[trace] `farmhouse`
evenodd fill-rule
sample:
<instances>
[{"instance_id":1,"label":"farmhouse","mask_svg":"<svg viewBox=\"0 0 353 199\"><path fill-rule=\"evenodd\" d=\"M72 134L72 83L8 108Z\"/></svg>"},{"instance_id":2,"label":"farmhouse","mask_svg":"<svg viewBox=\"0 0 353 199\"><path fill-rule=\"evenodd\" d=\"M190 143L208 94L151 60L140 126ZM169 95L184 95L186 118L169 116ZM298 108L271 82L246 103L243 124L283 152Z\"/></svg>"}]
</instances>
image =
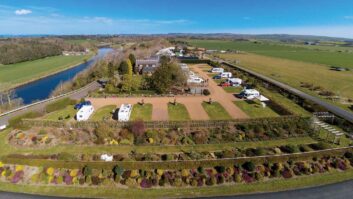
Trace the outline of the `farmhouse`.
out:
<instances>
[{"instance_id":1,"label":"farmhouse","mask_svg":"<svg viewBox=\"0 0 353 199\"><path fill-rule=\"evenodd\" d=\"M88 120L90 116L91 116L94 111L94 109L92 105L85 105L81 107L77 113L76 116L77 121L84 121Z\"/></svg>"},{"instance_id":2,"label":"farmhouse","mask_svg":"<svg viewBox=\"0 0 353 199\"><path fill-rule=\"evenodd\" d=\"M156 57L152 57L145 59L137 59L136 62L136 71L139 71L139 73L143 73L145 72L147 73L153 71L158 67L159 67L160 57L158 56L154 56Z\"/></svg>"},{"instance_id":3,"label":"farmhouse","mask_svg":"<svg viewBox=\"0 0 353 199\"><path fill-rule=\"evenodd\" d=\"M132 105L130 104L122 104L119 109L117 109L114 113L113 118L121 122L129 121L132 109Z\"/></svg>"}]
</instances>

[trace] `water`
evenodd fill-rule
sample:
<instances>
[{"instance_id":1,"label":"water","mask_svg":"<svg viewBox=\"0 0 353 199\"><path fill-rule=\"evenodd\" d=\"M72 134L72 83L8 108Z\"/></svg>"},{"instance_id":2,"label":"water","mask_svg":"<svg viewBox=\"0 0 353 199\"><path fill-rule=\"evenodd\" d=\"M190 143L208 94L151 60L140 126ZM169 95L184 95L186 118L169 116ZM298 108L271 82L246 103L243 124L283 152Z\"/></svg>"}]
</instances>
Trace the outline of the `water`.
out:
<instances>
[{"instance_id":1,"label":"water","mask_svg":"<svg viewBox=\"0 0 353 199\"><path fill-rule=\"evenodd\" d=\"M29 104L35 101L42 100L48 98L53 90L62 82L66 81L71 80L80 72L90 67L94 63L98 60L102 58L108 53L113 50L110 48L102 48L98 50L98 54L85 63L83 63L67 70L58 73L44 78L27 84L19 87L15 89L16 97L18 98L22 98L24 104Z\"/></svg>"}]
</instances>

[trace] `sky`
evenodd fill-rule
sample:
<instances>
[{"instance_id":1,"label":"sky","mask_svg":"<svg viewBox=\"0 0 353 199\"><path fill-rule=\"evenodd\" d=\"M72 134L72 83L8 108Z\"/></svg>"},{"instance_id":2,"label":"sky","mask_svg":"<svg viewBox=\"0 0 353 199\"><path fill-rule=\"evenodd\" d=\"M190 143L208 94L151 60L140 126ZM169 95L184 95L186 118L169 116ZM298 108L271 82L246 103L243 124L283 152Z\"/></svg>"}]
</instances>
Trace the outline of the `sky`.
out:
<instances>
[{"instance_id":1,"label":"sky","mask_svg":"<svg viewBox=\"0 0 353 199\"><path fill-rule=\"evenodd\" d=\"M18 35L33 34L145 34L170 33L227 33L250 34L285 34L316 35L353 38L353 0L0 0L0 34L14 34Z\"/></svg>"}]
</instances>

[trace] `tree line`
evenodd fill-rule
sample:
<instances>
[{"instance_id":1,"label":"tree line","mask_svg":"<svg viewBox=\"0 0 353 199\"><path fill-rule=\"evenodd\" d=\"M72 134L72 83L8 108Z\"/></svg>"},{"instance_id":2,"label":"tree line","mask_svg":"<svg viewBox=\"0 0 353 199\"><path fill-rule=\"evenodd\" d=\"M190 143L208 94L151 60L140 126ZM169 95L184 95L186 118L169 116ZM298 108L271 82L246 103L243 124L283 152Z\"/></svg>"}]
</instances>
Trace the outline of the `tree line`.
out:
<instances>
[{"instance_id":1,"label":"tree line","mask_svg":"<svg viewBox=\"0 0 353 199\"><path fill-rule=\"evenodd\" d=\"M0 40L0 64L12 64L26 61L30 61L47 57L61 55L63 50L74 51L83 51L86 49L81 45L77 44L69 43L62 39L56 38L17 38L13 39L4 39Z\"/></svg>"}]
</instances>

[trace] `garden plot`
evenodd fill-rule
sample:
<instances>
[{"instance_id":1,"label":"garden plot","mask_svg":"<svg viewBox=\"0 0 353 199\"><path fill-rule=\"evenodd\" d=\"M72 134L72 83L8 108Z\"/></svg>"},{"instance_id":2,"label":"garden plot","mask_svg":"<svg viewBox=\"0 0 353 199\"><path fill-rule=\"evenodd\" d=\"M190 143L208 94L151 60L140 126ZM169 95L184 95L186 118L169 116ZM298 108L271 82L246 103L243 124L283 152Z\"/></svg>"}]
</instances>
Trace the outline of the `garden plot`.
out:
<instances>
[{"instance_id":1,"label":"garden plot","mask_svg":"<svg viewBox=\"0 0 353 199\"><path fill-rule=\"evenodd\" d=\"M268 106L264 107L263 107L261 103L255 100L256 101L247 101L243 100L241 101L235 101L234 104L244 111L247 115L253 118L270 117L278 117L279 115L269 107Z\"/></svg>"},{"instance_id":2,"label":"garden plot","mask_svg":"<svg viewBox=\"0 0 353 199\"><path fill-rule=\"evenodd\" d=\"M152 104L142 104L144 105L138 104L133 105L133 106L130 118L131 121L140 120L138 119L145 121L150 121L152 117L152 108L153 108Z\"/></svg>"},{"instance_id":3,"label":"garden plot","mask_svg":"<svg viewBox=\"0 0 353 199\"><path fill-rule=\"evenodd\" d=\"M109 106L105 106L95 111L91 118L90 119L90 120L97 121L108 120L112 119L112 113L115 111L116 107L115 105L107 105Z\"/></svg>"},{"instance_id":4,"label":"garden plot","mask_svg":"<svg viewBox=\"0 0 353 199\"><path fill-rule=\"evenodd\" d=\"M169 120L173 121L177 121L190 120L190 117L188 112L186 108L183 104L178 103L174 104L169 102L168 107Z\"/></svg>"}]
</instances>

